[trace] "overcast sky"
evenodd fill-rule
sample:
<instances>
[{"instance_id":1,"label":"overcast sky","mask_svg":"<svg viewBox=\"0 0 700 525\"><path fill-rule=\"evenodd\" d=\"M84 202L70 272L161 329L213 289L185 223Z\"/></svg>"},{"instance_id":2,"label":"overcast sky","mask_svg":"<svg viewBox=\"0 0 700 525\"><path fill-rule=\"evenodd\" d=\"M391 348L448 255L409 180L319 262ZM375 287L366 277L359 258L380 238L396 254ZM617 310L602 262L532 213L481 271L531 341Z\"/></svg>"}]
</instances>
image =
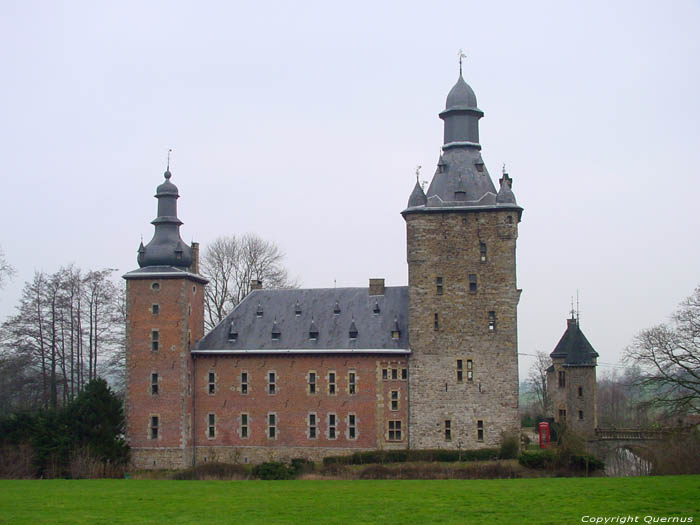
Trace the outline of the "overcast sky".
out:
<instances>
[{"instance_id":1,"label":"overcast sky","mask_svg":"<svg viewBox=\"0 0 700 525\"><path fill-rule=\"evenodd\" d=\"M135 268L139 239L150 240L156 210L155 187L162 182L168 148L172 148L172 180L179 188L183 239L207 244L218 236L254 232L282 247L289 270L306 287L365 286L369 277L385 277L389 286L407 284L404 209L420 164L423 180L432 178L442 141L442 123L437 116L458 74L457 51L466 50L465 75L486 115L481 121L482 155L496 185L504 161L514 181L513 191L524 210L518 242L519 348L523 354L552 350L563 333L572 295L579 291L582 329L605 363L615 363L637 331L663 321L699 283L700 49L700 5L697 1L481 2L253 2L46 2L0 0L0 178L0 246L19 273L0 295L0 319L12 313L24 283L37 270L53 271L72 262L85 269L118 268L120 274ZM521 380L533 360L526 355L521 356Z\"/></svg>"}]
</instances>

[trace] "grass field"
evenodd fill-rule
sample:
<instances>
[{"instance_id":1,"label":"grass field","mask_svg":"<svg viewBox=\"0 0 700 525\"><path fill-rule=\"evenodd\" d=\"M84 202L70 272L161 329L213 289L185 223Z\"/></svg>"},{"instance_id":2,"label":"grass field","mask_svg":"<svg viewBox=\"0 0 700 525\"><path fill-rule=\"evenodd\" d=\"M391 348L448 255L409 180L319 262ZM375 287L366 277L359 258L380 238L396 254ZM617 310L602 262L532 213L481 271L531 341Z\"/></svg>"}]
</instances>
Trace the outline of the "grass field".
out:
<instances>
[{"instance_id":1,"label":"grass field","mask_svg":"<svg viewBox=\"0 0 700 525\"><path fill-rule=\"evenodd\" d=\"M583 516L639 516L638 523L645 523L644 517L692 517L695 524L700 520L700 476L669 476L664 477L612 478L563 478L492 480L382 481L237 481L70 480L0 481L0 523L362 523L498 523L509 524L532 523L580 523Z\"/></svg>"}]
</instances>

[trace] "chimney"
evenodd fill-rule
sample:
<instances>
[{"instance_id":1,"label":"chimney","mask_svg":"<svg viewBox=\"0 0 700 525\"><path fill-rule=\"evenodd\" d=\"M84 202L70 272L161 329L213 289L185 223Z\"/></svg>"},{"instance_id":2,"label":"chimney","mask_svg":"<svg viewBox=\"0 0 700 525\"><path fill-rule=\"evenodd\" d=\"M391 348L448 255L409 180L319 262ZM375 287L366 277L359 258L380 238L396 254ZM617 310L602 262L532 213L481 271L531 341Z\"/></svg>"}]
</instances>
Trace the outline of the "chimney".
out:
<instances>
[{"instance_id":1,"label":"chimney","mask_svg":"<svg viewBox=\"0 0 700 525\"><path fill-rule=\"evenodd\" d=\"M192 259L192 263L190 269L191 273L199 274L199 243L194 241L191 243Z\"/></svg>"},{"instance_id":2,"label":"chimney","mask_svg":"<svg viewBox=\"0 0 700 525\"><path fill-rule=\"evenodd\" d=\"M380 295L385 295L385 278L369 278L369 296Z\"/></svg>"},{"instance_id":3,"label":"chimney","mask_svg":"<svg viewBox=\"0 0 700 525\"><path fill-rule=\"evenodd\" d=\"M262 280L256 279L254 279L250 281L250 291L256 290L263 289L263 284Z\"/></svg>"}]
</instances>

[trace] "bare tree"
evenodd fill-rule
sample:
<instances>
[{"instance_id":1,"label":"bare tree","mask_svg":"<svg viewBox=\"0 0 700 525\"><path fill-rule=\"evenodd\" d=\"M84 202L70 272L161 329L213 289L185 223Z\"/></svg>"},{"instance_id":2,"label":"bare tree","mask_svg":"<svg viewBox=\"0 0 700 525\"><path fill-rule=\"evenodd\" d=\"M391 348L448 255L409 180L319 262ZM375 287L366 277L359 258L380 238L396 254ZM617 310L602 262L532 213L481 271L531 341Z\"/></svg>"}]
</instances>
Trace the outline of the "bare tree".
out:
<instances>
[{"instance_id":1,"label":"bare tree","mask_svg":"<svg viewBox=\"0 0 700 525\"><path fill-rule=\"evenodd\" d=\"M289 277L288 271L283 264L284 255L274 242L264 240L255 234L247 234L242 237L229 236L217 238L205 251L200 266L201 273L210 280L205 292L205 327L210 329L223 320L226 315L241 302L251 289L251 280L261 280L266 288L293 288L298 286L297 282Z\"/></svg>"},{"instance_id":2,"label":"bare tree","mask_svg":"<svg viewBox=\"0 0 700 525\"><path fill-rule=\"evenodd\" d=\"M9 279L15 274L15 270L13 266L7 262L3 251L0 246L0 287L1 289L4 285L5 280Z\"/></svg>"},{"instance_id":3,"label":"bare tree","mask_svg":"<svg viewBox=\"0 0 700 525\"><path fill-rule=\"evenodd\" d=\"M638 334L631 345L626 349L624 358L626 362L638 365L643 370L638 382L641 386L653 387L655 396L653 403L674 413L695 412L700 411L700 285L692 295L683 302L672 316L670 324L663 324L644 330Z\"/></svg>"},{"instance_id":4,"label":"bare tree","mask_svg":"<svg viewBox=\"0 0 700 525\"><path fill-rule=\"evenodd\" d=\"M537 351L535 361L530 368L527 382L531 390L535 395L540 415L545 416L549 415L550 402L547 391L547 384L546 382L547 370L552 364L550 356L545 352L541 351Z\"/></svg>"},{"instance_id":5,"label":"bare tree","mask_svg":"<svg viewBox=\"0 0 700 525\"><path fill-rule=\"evenodd\" d=\"M97 377L98 363L108 362L114 353L123 347L124 324L117 312L116 287L110 279L112 270L89 272L84 276L79 269L69 265L52 274L36 272L32 281L26 283L15 314L4 322L0 331L0 368L14 371L15 376L25 378L26 382L33 385L34 392L22 391L19 397L10 391L17 388L16 381L0 382L0 397L8 399L12 405L25 408L38 408L35 402L39 399L42 408L55 408L73 399L90 379Z\"/></svg>"}]
</instances>

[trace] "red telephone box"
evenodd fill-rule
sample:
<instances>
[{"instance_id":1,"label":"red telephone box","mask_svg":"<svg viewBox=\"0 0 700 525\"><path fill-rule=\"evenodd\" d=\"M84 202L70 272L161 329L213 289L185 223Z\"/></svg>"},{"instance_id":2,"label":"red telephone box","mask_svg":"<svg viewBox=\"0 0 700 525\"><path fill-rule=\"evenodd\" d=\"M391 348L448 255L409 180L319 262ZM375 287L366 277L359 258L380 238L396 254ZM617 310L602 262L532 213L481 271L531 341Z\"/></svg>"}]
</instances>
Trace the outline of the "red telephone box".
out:
<instances>
[{"instance_id":1,"label":"red telephone box","mask_svg":"<svg viewBox=\"0 0 700 525\"><path fill-rule=\"evenodd\" d=\"M539 442L539 446L541 449L549 447L550 441L550 428L548 422L541 422L538 424Z\"/></svg>"}]
</instances>

